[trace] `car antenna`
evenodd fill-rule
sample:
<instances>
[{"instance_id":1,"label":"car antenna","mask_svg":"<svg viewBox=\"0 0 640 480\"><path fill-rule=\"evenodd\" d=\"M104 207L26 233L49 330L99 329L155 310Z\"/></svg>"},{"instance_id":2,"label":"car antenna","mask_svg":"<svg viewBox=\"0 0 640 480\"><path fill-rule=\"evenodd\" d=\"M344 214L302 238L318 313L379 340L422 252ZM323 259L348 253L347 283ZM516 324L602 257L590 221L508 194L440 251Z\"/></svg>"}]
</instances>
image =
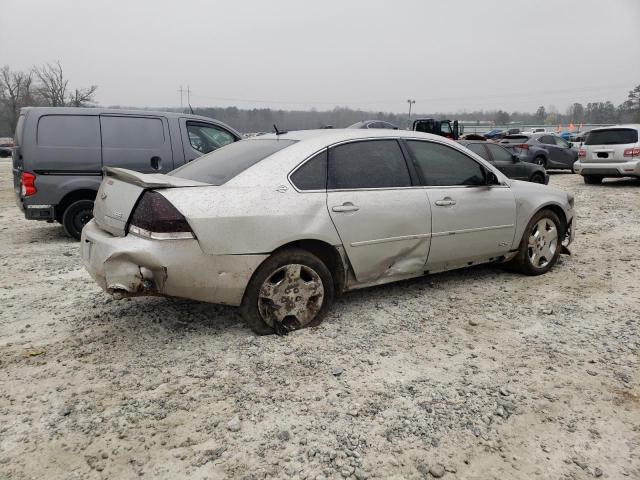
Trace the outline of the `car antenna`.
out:
<instances>
[{"instance_id":1,"label":"car antenna","mask_svg":"<svg viewBox=\"0 0 640 480\"><path fill-rule=\"evenodd\" d=\"M279 130L276 124L273 124L274 130L276 134L277 135L286 134L287 132L288 131L283 131Z\"/></svg>"}]
</instances>

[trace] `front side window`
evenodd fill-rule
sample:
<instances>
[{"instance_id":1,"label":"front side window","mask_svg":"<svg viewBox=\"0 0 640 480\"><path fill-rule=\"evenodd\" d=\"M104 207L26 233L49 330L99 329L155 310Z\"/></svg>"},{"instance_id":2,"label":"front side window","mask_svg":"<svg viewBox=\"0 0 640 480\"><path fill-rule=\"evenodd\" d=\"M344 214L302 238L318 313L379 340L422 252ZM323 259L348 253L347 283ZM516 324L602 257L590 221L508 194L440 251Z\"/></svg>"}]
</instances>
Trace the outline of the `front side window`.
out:
<instances>
[{"instance_id":1,"label":"front side window","mask_svg":"<svg viewBox=\"0 0 640 480\"><path fill-rule=\"evenodd\" d=\"M209 153L221 147L232 143L236 140L233 135L219 127L209 124L193 122L187 122L187 131L190 144L194 149L203 154Z\"/></svg>"},{"instance_id":2,"label":"front side window","mask_svg":"<svg viewBox=\"0 0 640 480\"><path fill-rule=\"evenodd\" d=\"M513 158L511 153L504 148L497 145L491 144L487 144L487 147L490 151L493 157L493 160L497 162L512 162Z\"/></svg>"},{"instance_id":3,"label":"front side window","mask_svg":"<svg viewBox=\"0 0 640 480\"><path fill-rule=\"evenodd\" d=\"M485 145L481 144L469 144L465 146L470 150L478 155L482 158L490 162L490 158L485 148Z\"/></svg>"},{"instance_id":4,"label":"front side window","mask_svg":"<svg viewBox=\"0 0 640 480\"><path fill-rule=\"evenodd\" d=\"M292 183L300 190L323 190L326 188L327 176L327 152L325 149L307 161L294 172L291 176Z\"/></svg>"},{"instance_id":5,"label":"front side window","mask_svg":"<svg viewBox=\"0 0 640 480\"><path fill-rule=\"evenodd\" d=\"M293 144L297 141L281 139L274 140L268 139L260 140L244 140L226 146L196 159L171 172L170 175L191 180L207 183L213 185L222 185L244 171L273 154Z\"/></svg>"},{"instance_id":6,"label":"front side window","mask_svg":"<svg viewBox=\"0 0 640 480\"><path fill-rule=\"evenodd\" d=\"M372 141L361 141L340 145L331 149L329 159L328 189L352 189L404 187L411 186L411 180L405 160L397 140L374 140Z\"/></svg>"},{"instance_id":7,"label":"front side window","mask_svg":"<svg viewBox=\"0 0 640 480\"><path fill-rule=\"evenodd\" d=\"M452 133L451 125L447 122L441 122L441 133L445 135L448 135Z\"/></svg>"},{"instance_id":8,"label":"front side window","mask_svg":"<svg viewBox=\"0 0 640 480\"><path fill-rule=\"evenodd\" d=\"M469 186L485 184L485 172L481 165L458 150L435 142L411 141L407 142L415 158L417 166L422 174L426 185L433 186Z\"/></svg>"},{"instance_id":9,"label":"front side window","mask_svg":"<svg viewBox=\"0 0 640 480\"><path fill-rule=\"evenodd\" d=\"M557 136L552 138L555 140L556 145L562 148L570 148L570 146L568 142L564 139L561 137Z\"/></svg>"}]
</instances>

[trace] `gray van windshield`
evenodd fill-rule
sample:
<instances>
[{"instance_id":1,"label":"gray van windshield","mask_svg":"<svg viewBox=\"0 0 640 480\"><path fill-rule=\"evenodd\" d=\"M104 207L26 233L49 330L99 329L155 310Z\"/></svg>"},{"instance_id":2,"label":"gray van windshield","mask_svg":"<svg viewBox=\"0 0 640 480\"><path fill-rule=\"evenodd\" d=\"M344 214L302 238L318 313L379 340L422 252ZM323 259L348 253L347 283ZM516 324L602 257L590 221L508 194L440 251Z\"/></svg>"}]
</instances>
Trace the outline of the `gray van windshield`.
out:
<instances>
[{"instance_id":1,"label":"gray van windshield","mask_svg":"<svg viewBox=\"0 0 640 480\"><path fill-rule=\"evenodd\" d=\"M242 172L271 155L295 143L297 140L271 139L262 140L246 140L230 144L192 161L169 173L170 175L182 178L206 183L217 186L225 183Z\"/></svg>"}]
</instances>

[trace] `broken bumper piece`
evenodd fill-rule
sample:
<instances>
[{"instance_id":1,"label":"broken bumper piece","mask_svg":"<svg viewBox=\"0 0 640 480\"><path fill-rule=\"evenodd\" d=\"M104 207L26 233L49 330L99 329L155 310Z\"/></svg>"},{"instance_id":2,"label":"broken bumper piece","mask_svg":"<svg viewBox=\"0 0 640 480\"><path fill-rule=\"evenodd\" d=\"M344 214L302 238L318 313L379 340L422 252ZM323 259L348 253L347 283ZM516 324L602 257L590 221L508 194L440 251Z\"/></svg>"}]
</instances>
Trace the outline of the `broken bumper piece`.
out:
<instances>
[{"instance_id":1,"label":"broken bumper piece","mask_svg":"<svg viewBox=\"0 0 640 480\"><path fill-rule=\"evenodd\" d=\"M203 253L196 239L172 240L156 240L139 237L130 234L124 237L115 237L104 231L92 221L83 228L81 242L82 258L86 269L98 284L106 291L118 297L145 295L158 295L180 297L209 302L236 306L240 304L247 284L254 272L267 255L211 255Z\"/></svg>"}]
</instances>

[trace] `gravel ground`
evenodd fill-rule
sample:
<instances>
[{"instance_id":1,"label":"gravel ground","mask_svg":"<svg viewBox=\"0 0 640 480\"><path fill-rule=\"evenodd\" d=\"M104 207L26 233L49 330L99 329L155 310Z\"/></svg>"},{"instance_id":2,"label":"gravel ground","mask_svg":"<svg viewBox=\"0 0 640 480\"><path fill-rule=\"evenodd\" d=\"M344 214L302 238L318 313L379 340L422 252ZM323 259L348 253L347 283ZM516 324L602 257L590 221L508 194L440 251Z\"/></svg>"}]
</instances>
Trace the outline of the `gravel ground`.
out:
<instances>
[{"instance_id":1,"label":"gravel ground","mask_svg":"<svg viewBox=\"0 0 640 480\"><path fill-rule=\"evenodd\" d=\"M115 301L102 292L82 269L78 243L66 238L60 225L25 221L14 204L9 162L0 162L0 479L196 478L301 478L384 478L531 479L640 478L640 181L621 180L587 187L578 175L552 174L551 184L575 193L579 228L571 257L565 256L547 276L525 277L488 266L442 274L344 295L321 327L281 337L253 337L234 309L175 299L143 298Z\"/></svg>"}]
</instances>

